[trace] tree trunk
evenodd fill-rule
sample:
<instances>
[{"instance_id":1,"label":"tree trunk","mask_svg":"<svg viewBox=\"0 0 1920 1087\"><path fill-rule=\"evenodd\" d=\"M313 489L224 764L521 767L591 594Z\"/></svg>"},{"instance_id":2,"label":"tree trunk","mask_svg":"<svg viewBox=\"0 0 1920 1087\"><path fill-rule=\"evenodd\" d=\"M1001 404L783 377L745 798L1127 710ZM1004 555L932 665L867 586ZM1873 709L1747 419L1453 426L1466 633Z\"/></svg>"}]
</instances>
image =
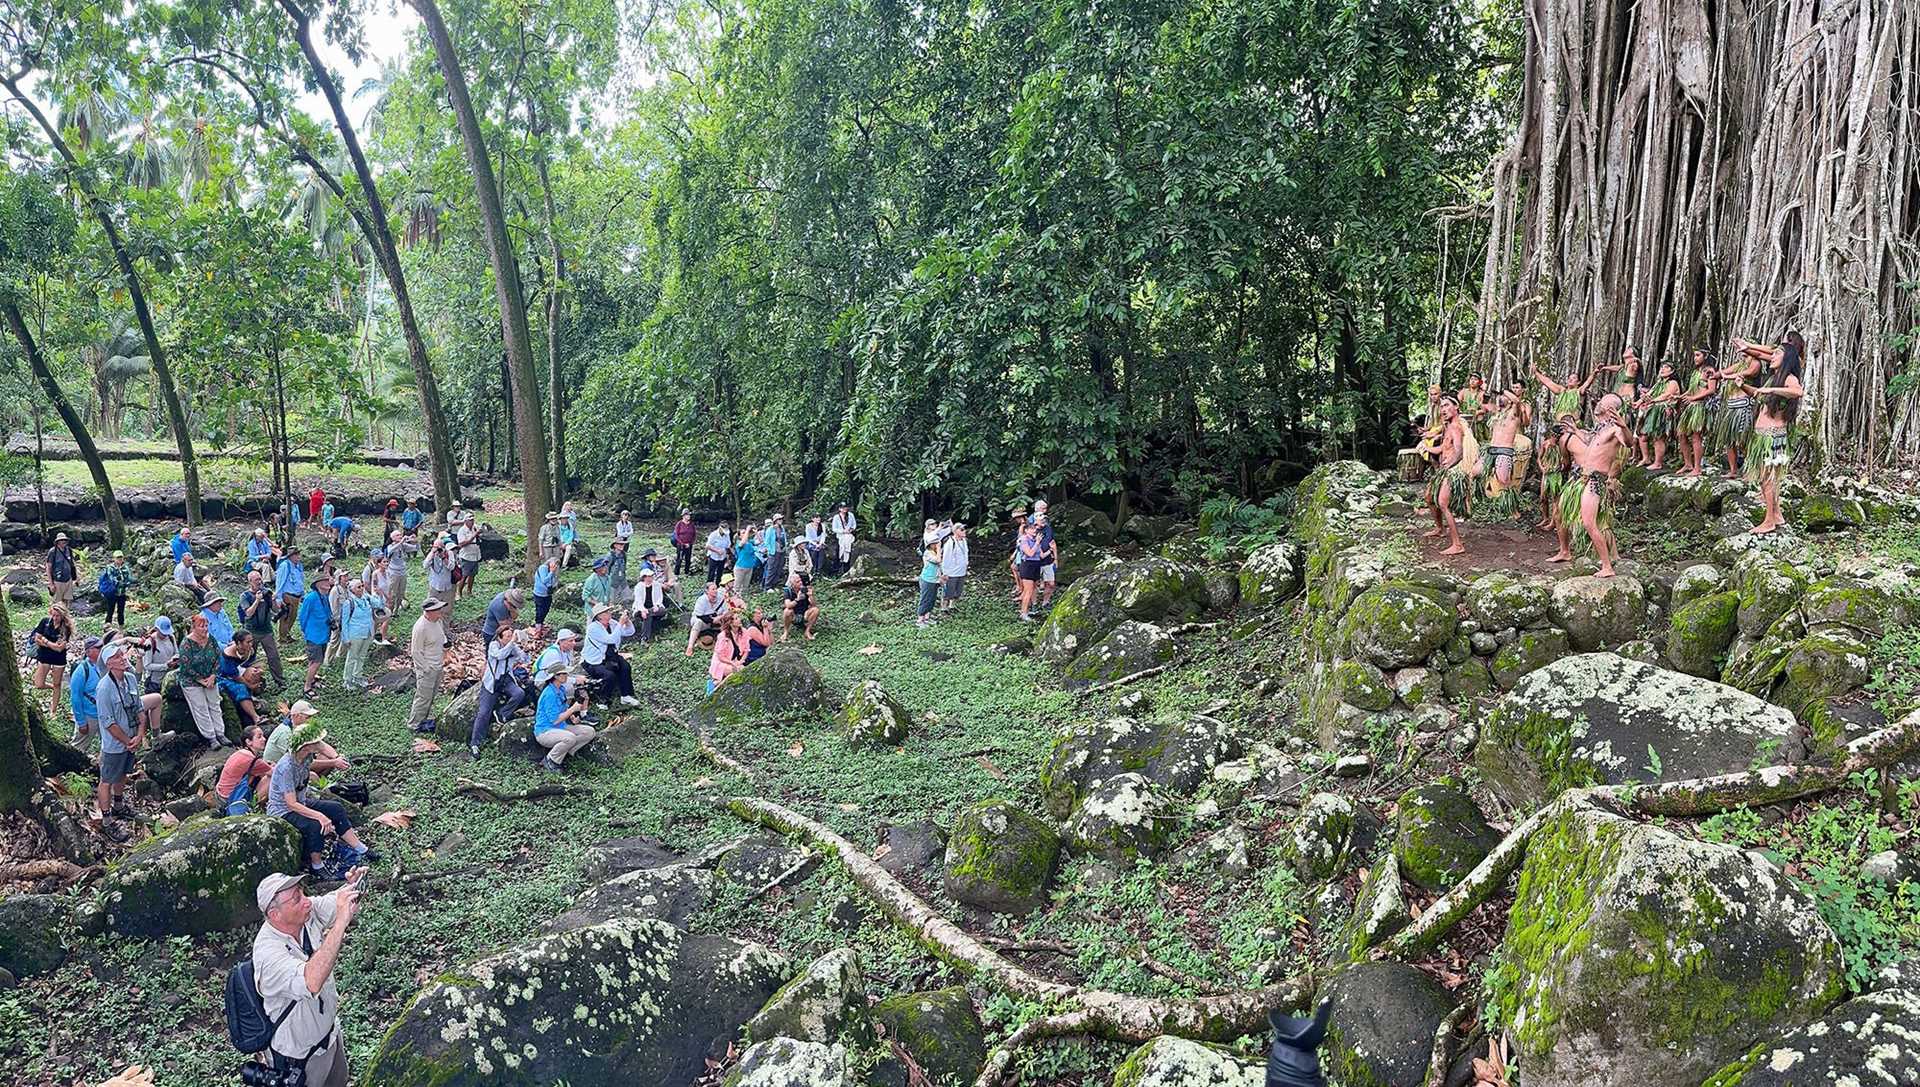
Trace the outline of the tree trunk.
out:
<instances>
[{"instance_id":1,"label":"tree trunk","mask_svg":"<svg viewBox=\"0 0 1920 1087\"><path fill-rule=\"evenodd\" d=\"M542 188L544 226L553 272L546 300L546 333L549 369L549 408L553 448L553 506L559 507L566 498L567 472L565 452L564 383L560 347L566 271L564 255L558 240L555 223L557 218L545 155L541 153L536 159L537 174Z\"/></svg>"},{"instance_id":2,"label":"tree trunk","mask_svg":"<svg viewBox=\"0 0 1920 1087\"><path fill-rule=\"evenodd\" d=\"M407 0L420 15L431 39L473 178L494 277L513 396L514 429L519 449L527 539L536 540L553 492L548 472L547 443L518 267L483 136L453 42L434 0ZM538 551L527 547L523 564L523 573L530 580Z\"/></svg>"},{"instance_id":3,"label":"tree trunk","mask_svg":"<svg viewBox=\"0 0 1920 1087\"><path fill-rule=\"evenodd\" d=\"M99 493L108 529L110 547L121 549L125 541L125 523L106 469L88 428L67 397L51 371L19 309L11 302L3 302L0 307L13 334L28 359L30 367L43 392L71 433Z\"/></svg>"},{"instance_id":4,"label":"tree trunk","mask_svg":"<svg viewBox=\"0 0 1920 1087\"><path fill-rule=\"evenodd\" d=\"M0 693L0 812L29 811L31 798L42 786L42 770L31 740L28 710L28 694L19 671L14 637L6 608L0 606L0 646L7 650L0 655Z\"/></svg>"},{"instance_id":5,"label":"tree trunk","mask_svg":"<svg viewBox=\"0 0 1920 1087\"><path fill-rule=\"evenodd\" d=\"M327 101L336 126L351 161L368 209L364 218L356 213L394 297L420 404L435 494L436 512L443 514L459 496L457 466L448 438L448 430L430 360L415 315L383 199L334 81L312 42L310 15L290 0L278 0L292 22L300 47L314 81ZM345 199L336 183L331 187Z\"/></svg>"},{"instance_id":6,"label":"tree trunk","mask_svg":"<svg viewBox=\"0 0 1920 1087\"><path fill-rule=\"evenodd\" d=\"M186 520L191 525L201 524L201 486L189 422L179 396L146 299L142 282L115 222L103 203L96 199L73 154L59 132L36 103L21 92L17 78L0 76L0 83L31 114L71 172L73 180L103 230L128 289L130 300L143 335L153 372L179 454L185 490Z\"/></svg>"}]
</instances>

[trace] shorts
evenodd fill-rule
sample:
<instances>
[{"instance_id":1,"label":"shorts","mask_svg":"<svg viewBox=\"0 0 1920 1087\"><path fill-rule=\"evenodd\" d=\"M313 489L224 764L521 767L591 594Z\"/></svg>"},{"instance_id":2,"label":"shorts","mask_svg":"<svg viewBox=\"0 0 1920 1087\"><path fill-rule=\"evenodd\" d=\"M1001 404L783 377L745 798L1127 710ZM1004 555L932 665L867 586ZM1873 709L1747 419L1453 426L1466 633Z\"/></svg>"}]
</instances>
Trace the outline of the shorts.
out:
<instances>
[{"instance_id":1,"label":"shorts","mask_svg":"<svg viewBox=\"0 0 1920 1087\"><path fill-rule=\"evenodd\" d=\"M34 654L36 663L52 667L65 667L67 663L67 653L62 650L53 650L36 644Z\"/></svg>"},{"instance_id":2,"label":"shorts","mask_svg":"<svg viewBox=\"0 0 1920 1087\"><path fill-rule=\"evenodd\" d=\"M1051 583L1056 581L1056 568L1055 564L1049 563L1043 566L1040 573L1041 579L1046 582Z\"/></svg>"},{"instance_id":3,"label":"shorts","mask_svg":"<svg viewBox=\"0 0 1920 1087\"><path fill-rule=\"evenodd\" d=\"M470 582L475 580L480 564L480 560L459 559L459 569L463 579Z\"/></svg>"},{"instance_id":4,"label":"shorts","mask_svg":"<svg viewBox=\"0 0 1920 1087\"><path fill-rule=\"evenodd\" d=\"M131 768L134 756L130 750L114 753L102 753L100 764L100 781L104 784L117 784L125 779Z\"/></svg>"},{"instance_id":5,"label":"shorts","mask_svg":"<svg viewBox=\"0 0 1920 1087\"><path fill-rule=\"evenodd\" d=\"M1025 581L1036 581L1040 579L1045 568L1043 564L1037 560L1023 560L1019 562L1018 569L1019 579Z\"/></svg>"},{"instance_id":6,"label":"shorts","mask_svg":"<svg viewBox=\"0 0 1920 1087\"><path fill-rule=\"evenodd\" d=\"M328 643L324 642L320 642L306 641L305 644L308 656L310 660L315 660L324 657L326 652Z\"/></svg>"},{"instance_id":7,"label":"shorts","mask_svg":"<svg viewBox=\"0 0 1920 1087\"><path fill-rule=\"evenodd\" d=\"M944 589L944 600L956 600L961 599L965 576L949 576L946 581Z\"/></svg>"}]
</instances>

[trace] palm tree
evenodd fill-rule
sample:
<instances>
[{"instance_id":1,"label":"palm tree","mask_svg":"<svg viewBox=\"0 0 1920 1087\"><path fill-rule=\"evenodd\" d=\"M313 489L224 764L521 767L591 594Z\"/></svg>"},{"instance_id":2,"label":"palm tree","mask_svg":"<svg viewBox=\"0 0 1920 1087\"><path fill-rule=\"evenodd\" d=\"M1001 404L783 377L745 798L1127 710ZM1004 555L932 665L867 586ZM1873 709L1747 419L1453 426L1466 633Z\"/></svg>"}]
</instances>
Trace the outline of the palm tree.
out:
<instances>
[{"instance_id":1,"label":"palm tree","mask_svg":"<svg viewBox=\"0 0 1920 1087\"><path fill-rule=\"evenodd\" d=\"M152 372L151 359L145 352L144 337L125 314L117 314L111 318L107 334L99 342L82 347L82 358L93 372L96 410L96 429L103 439L114 439L122 436L122 422L128 386L131 382Z\"/></svg>"},{"instance_id":2,"label":"palm tree","mask_svg":"<svg viewBox=\"0 0 1920 1087\"><path fill-rule=\"evenodd\" d=\"M61 130L74 132L76 144L83 148L91 148L105 141L109 135L124 127L129 118L124 107L124 88L114 78L93 78L72 88L73 94L65 101L57 104L57 122Z\"/></svg>"},{"instance_id":3,"label":"palm tree","mask_svg":"<svg viewBox=\"0 0 1920 1087\"><path fill-rule=\"evenodd\" d=\"M142 120L141 127L129 150L126 178L128 184L143 191L153 191L169 185L180 173L180 158L165 140L153 117L149 115Z\"/></svg>"}]
</instances>

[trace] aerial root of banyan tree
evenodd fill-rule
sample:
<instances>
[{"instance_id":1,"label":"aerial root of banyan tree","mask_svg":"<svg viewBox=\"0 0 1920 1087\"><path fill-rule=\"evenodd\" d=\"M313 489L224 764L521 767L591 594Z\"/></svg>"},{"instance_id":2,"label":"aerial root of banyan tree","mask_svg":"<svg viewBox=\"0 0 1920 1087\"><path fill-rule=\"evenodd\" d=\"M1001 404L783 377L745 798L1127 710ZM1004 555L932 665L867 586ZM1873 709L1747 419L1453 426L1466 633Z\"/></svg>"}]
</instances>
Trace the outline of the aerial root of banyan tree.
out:
<instances>
[{"instance_id":1,"label":"aerial root of banyan tree","mask_svg":"<svg viewBox=\"0 0 1920 1087\"><path fill-rule=\"evenodd\" d=\"M1266 1029L1268 1012L1300 1007L1311 998L1316 983L1312 975L1299 975L1268 987L1187 998L1144 997L1054 982L1022 969L948 919L882 868L875 860L828 827L778 803L755 797L734 797L725 806L740 818L803 840L839 859L855 885L929 952L977 982L1011 996L1045 1004L1051 1012L1021 1026L992 1050L975 1087L999 1084L1022 1046L1047 1038L1084 1035L1137 1044L1166 1034L1217 1043ZM1856 774L1880 770L1920 749L1920 712L1849 744L1844 757L1832 764L1772 766L1742 773L1646 785L1586 788L1567 792L1513 828L1480 864L1431 904L1413 924L1371 952L1374 959L1409 960L1433 951L1452 928L1501 888L1520 865L1534 832L1577 807L1599 808L1630 816L1700 816L1752 804L1771 804L1808 797L1843 786Z\"/></svg>"},{"instance_id":2,"label":"aerial root of banyan tree","mask_svg":"<svg viewBox=\"0 0 1920 1087\"><path fill-rule=\"evenodd\" d=\"M1917 352L1900 339L1920 323L1920 161L1920 5L1859 0L1523 0L1524 66L1520 113L1512 141L1492 165L1487 247L1474 340L1475 364L1501 381L1536 364L1558 375L1614 359L1629 345L1648 361L1681 357L1698 345L1724 360L1730 335L1770 342L1792 326L1809 344L1806 409L1823 453L1872 464L1920 459L1920 413L1913 395L1889 405L1888 385Z\"/></svg>"}]
</instances>

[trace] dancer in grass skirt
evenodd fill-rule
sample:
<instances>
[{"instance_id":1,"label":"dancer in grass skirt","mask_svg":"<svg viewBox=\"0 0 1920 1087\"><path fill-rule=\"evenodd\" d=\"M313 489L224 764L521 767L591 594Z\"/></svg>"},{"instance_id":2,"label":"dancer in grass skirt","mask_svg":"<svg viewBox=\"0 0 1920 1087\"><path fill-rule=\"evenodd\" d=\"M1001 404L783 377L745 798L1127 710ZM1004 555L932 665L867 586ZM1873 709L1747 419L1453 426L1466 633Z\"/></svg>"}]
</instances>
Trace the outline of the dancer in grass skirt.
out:
<instances>
[{"instance_id":1,"label":"dancer in grass skirt","mask_svg":"<svg viewBox=\"0 0 1920 1087\"><path fill-rule=\"evenodd\" d=\"M1483 476L1485 495L1482 511L1494 519L1508 519L1518 510L1526 471L1525 457L1530 454L1532 442L1521 432L1525 425L1528 410L1522 398L1519 385L1498 394L1489 424L1489 438L1486 453L1489 469Z\"/></svg>"},{"instance_id":2,"label":"dancer in grass skirt","mask_svg":"<svg viewBox=\"0 0 1920 1087\"><path fill-rule=\"evenodd\" d=\"M1683 462L1682 475L1697 477L1703 475L1704 438L1708 425L1708 408L1717 386L1706 352L1696 348L1692 354L1692 368L1677 406L1678 415L1675 426Z\"/></svg>"},{"instance_id":3,"label":"dancer in grass skirt","mask_svg":"<svg viewBox=\"0 0 1920 1087\"><path fill-rule=\"evenodd\" d=\"M1570 561L1574 556L1571 548L1570 533L1573 522L1563 516L1561 508L1570 460L1567 451L1567 442L1578 426L1578 418L1573 412L1563 412L1556 417L1537 449L1542 471L1541 492L1544 520L1540 527L1550 527L1555 532L1558 545L1557 552L1546 561L1553 562Z\"/></svg>"},{"instance_id":4,"label":"dancer in grass skirt","mask_svg":"<svg viewBox=\"0 0 1920 1087\"><path fill-rule=\"evenodd\" d=\"M1646 439L1637 433L1638 416L1635 405L1640 396L1642 362L1630 346L1623 351L1621 362L1600 369L1617 375L1611 390L1619 399L1618 417L1621 425L1629 434L1629 446L1636 455L1636 461L1642 463L1650 461Z\"/></svg>"},{"instance_id":5,"label":"dancer in grass skirt","mask_svg":"<svg viewBox=\"0 0 1920 1087\"><path fill-rule=\"evenodd\" d=\"M1663 469L1664 459L1671 436L1676 413L1675 403L1681 392L1672 364L1664 363L1659 366L1656 378L1649 384L1640 402L1641 414L1637 434L1651 445L1651 455L1641 462L1643 466L1658 472Z\"/></svg>"},{"instance_id":6,"label":"dancer in grass skirt","mask_svg":"<svg viewBox=\"0 0 1920 1087\"><path fill-rule=\"evenodd\" d=\"M1740 475L1742 468L1742 459L1752 437L1756 406L1745 388L1757 375L1763 362L1770 363L1772 347L1765 345L1744 345L1744 341L1735 339L1736 357L1732 365L1714 372L1722 398L1713 433L1713 443L1727 458L1729 475Z\"/></svg>"},{"instance_id":7,"label":"dancer in grass skirt","mask_svg":"<svg viewBox=\"0 0 1920 1087\"><path fill-rule=\"evenodd\" d=\"M1801 381L1805 343L1797 332L1789 331L1780 345L1768 351L1773 363L1762 385L1744 384L1744 391L1756 401L1758 409L1747 453L1746 475L1749 481L1758 484L1766 511L1762 521L1751 530L1755 534L1771 533L1785 523L1779 505L1779 492L1792 458L1792 430L1805 391ZM1733 345L1744 354L1752 355L1756 347L1736 338Z\"/></svg>"},{"instance_id":8,"label":"dancer in grass skirt","mask_svg":"<svg viewBox=\"0 0 1920 1087\"><path fill-rule=\"evenodd\" d=\"M1474 476L1479 474L1479 450L1470 430L1460 416L1458 404L1451 398L1442 398L1439 405L1439 433L1423 441L1419 447L1420 453L1434 462L1435 468L1429 478L1425 499L1436 526L1426 534L1427 539L1447 535L1450 544L1441 554L1462 554L1466 549L1459 532L1459 522L1468 515Z\"/></svg>"},{"instance_id":9,"label":"dancer in grass skirt","mask_svg":"<svg viewBox=\"0 0 1920 1087\"><path fill-rule=\"evenodd\" d=\"M1456 401L1459 414L1480 444L1486 445L1488 438L1486 394L1481 376L1473 375L1459 391Z\"/></svg>"},{"instance_id":10,"label":"dancer in grass skirt","mask_svg":"<svg viewBox=\"0 0 1920 1087\"><path fill-rule=\"evenodd\" d=\"M1549 378L1535 365L1532 371L1533 377L1552 396L1549 411L1542 416L1542 426L1535 437L1536 456L1542 473L1540 496L1543 516L1537 527L1541 529L1554 528L1556 521L1555 503L1564 470L1564 435L1556 434L1560 420L1569 419L1576 424L1581 416L1583 395L1601 371L1597 370L1578 382L1571 373L1564 384Z\"/></svg>"},{"instance_id":11,"label":"dancer in grass skirt","mask_svg":"<svg viewBox=\"0 0 1920 1087\"><path fill-rule=\"evenodd\" d=\"M1596 425L1591 431L1572 430L1566 437L1571 466L1561 490L1560 516L1571 534L1574 523L1584 529L1585 544L1591 547L1599 563L1598 578L1614 577L1613 563L1617 558L1617 544L1611 529L1612 507L1620 470L1627 456L1629 436L1620 415L1620 400L1616 394L1607 394L1596 407ZM1552 561L1566 561L1558 555Z\"/></svg>"}]
</instances>

